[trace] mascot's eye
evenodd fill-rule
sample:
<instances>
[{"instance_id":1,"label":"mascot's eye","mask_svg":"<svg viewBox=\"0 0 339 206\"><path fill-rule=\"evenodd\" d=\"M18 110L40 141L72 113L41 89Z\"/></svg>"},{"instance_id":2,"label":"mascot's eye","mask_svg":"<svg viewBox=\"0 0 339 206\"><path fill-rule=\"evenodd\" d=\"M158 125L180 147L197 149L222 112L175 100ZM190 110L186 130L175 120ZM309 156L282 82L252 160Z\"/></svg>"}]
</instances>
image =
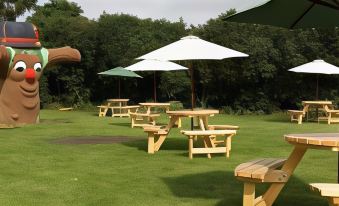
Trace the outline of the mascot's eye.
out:
<instances>
[{"instance_id":1,"label":"mascot's eye","mask_svg":"<svg viewBox=\"0 0 339 206\"><path fill-rule=\"evenodd\" d=\"M41 72L42 68L41 63L35 63L34 66L34 70L38 72Z\"/></svg>"},{"instance_id":2,"label":"mascot's eye","mask_svg":"<svg viewBox=\"0 0 339 206\"><path fill-rule=\"evenodd\" d=\"M26 69L26 65L25 62L21 61L19 61L15 64L14 69L20 72L24 71Z\"/></svg>"}]
</instances>

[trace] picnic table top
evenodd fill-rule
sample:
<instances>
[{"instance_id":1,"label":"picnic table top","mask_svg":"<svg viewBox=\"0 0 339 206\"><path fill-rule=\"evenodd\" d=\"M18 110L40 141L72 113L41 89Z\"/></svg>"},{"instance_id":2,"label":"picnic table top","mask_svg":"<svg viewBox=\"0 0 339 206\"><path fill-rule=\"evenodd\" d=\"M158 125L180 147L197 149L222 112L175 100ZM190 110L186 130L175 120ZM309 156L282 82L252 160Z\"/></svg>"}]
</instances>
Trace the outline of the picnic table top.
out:
<instances>
[{"instance_id":1,"label":"picnic table top","mask_svg":"<svg viewBox=\"0 0 339 206\"><path fill-rule=\"evenodd\" d=\"M219 111L217 110L208 109L204 110L185 110L169 111L165 112L169 115L186 116L205 116L210 115L219 114Z\"/></svg>"},{"instance_id":2,"label":"picnic table top","mask_svg":"<svg viewBox=\"0 0 339 206\"><path fill-rule=\"evenodd\" d=\"M143 106L155 107L170 106L170 103L163 103L151 102L148 102L144 103L138 103Z\"/></svg>"},{"instance_id":3,"label":"picnic table top","mask_svg":"<svg viewBox=\"0 0 339 206\"><path fill-rule=\"evenodd\" d=\"M316 147L320 147L324 149L330 149L334 151L338 151L339 149L339 133L309 133L305 134L290 134L284 135L284 139L288 142L292 144L305 145L305 146Z\"/></svg>"},{"instance_id":4,"label":"picnic table top","mask_svg":"<svg viewBox=\"0 0 339 206\"><path fill-rule=\"evenodd\" d=\"M306 104L321 105L332 105L332 101L326 101L321 100L317 101L302 101L302 104Z\"/></svg>"}]
</instances>

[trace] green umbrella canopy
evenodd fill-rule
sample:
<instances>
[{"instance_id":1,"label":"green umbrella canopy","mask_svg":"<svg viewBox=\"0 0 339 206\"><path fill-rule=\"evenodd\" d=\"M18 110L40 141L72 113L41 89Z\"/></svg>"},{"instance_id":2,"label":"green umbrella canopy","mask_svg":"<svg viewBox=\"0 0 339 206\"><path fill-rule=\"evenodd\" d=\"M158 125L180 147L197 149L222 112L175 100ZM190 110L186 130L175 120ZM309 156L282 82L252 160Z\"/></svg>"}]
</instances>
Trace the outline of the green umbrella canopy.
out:
<instances>
[{"instance_id":1,"label":"green umbrella canopy","mask_svg":"<svg viewBox=\"0 0 339 206\"><path fill-rule=\"evenodd\" d=\"M104 75L114 76L129 77L136 77L141 78L143 77L139 75L132 71L124 69L123 67L117 67L113 69L112 69L102 72L101 72L97 74ZM118 94L119 98L121 97L120 86L120 79L119 77L118 86Z\"/></svg>"},{"instance_id":2,"label":"green umbrella canopy","mask_svg":"<svg viewBox=\"0 0 339 206\"><path fill-rule=\"evenodd\" d=\"M97 74L104 75L118 76L127 77L136 77L141 78L143 77L139 75L132 71L124 69L123 67L117 67L113 69L112 69L102 72L101 72Z\"/></svg>"},{"instance_id":3,"label":"green umbrella canopy","mask_svg":"<svg viewBox=\"0 0 339 206\"><path fill-rule=\"evenodd\" d=\"M339 0L262 0L261 3L252 8L245 11L240 12L236 14L225 18L226 21L230 21L246 23L260 24L269 25L293 29L294 28L333 28L339 26Z\"/></svg>"}]
</instances>

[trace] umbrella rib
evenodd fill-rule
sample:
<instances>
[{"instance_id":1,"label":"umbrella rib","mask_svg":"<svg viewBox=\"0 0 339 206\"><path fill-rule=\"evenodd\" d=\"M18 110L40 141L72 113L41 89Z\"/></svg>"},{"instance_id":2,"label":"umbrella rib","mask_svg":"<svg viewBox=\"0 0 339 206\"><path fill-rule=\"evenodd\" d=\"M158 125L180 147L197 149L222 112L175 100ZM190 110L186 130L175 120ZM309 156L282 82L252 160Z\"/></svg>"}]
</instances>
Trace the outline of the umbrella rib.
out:
<instances>
[{"instance_id":1,"label":"umbrella rib","mask_svg":"<svg viewBox=\"0 0 339 206\"><path fill-rule=\"evenodd\" d=\"M315 0L310 0L313 2L312 4L308 9L307 7L307 11L306 9L303 14L290 26L290 29L293 29L296 24L311 10L315 5L316 3L313 1L317 1Z\"/></svg>"},{"instance_id":2,"label":"umbrella rib","mask_svg":"<svg viewBox=\"0 0 339 206\"><path fill-rule=\"evenodd\" d=\"M339 1L337 0L331 0L327 1L321 0L308 0L310 1L317 4L329 7L334 9L339 10ZM330 3L331 2L333 3Z\"/></svg>"}]
</instances>

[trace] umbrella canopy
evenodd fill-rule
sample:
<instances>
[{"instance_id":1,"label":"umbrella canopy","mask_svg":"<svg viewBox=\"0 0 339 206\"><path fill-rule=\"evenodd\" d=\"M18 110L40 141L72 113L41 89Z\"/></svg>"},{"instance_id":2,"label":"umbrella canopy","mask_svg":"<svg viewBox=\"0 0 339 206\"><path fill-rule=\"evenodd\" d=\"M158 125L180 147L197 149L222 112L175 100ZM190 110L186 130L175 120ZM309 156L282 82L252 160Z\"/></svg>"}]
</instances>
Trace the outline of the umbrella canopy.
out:
<instances>
[{"instance_id":1,"label":"umbrella canopy","mask_svg":"<svg viewBox=\"0 0 339 206\"><path fill-rule=\"evenodd\" d=\"M172 62L161 60L157 60L152 59L148 60L144 60L136 63L127 67L124 68L131 71L154 71L154 84L153 82L154 90L154 101L156 102L157 97L156 92L156 75L155 71L168 71L181 70L185 70L189 69L178 64Z\"/></svg>"},{"instance_id":2,"label":"umbrella canopy","mask_svg":"<svg viewBox=\"0 0 339 206\"><path fill-rule=\"evenodd\" d=\"M135 77L142 78L141 76L130 70L125 69L122 67L117 67L113 69L112 69L102 72L101 72L97 74L104 75L118 76L129 77Z\"/></svg>"},{"instance_id":3,"label":"umbrella canopy","mask_svg":"<svg viewBox=\"0 0 339 206\"><path fill-rule=\"evenodd\" d=\"M331 28L339 26L339 0L264 0L263 2L250 9L236 14L226 18L227 21L241 22L246 23L261 24L270 25L287 28L293 29L294 28L302 28L325 27Z\"/></svg>"},{"instance_id":4,"label":"umbrella canopy","mask_svg":"<svg viewBox=\"0 0 339 206\"><path fill-rule=\"evenodd\" d=\"M298 66L288 70L289 71L300 73L305 73L324 74L339 74L339 67L333 65L328 63L323 60L314 60L314 61ZM318 76L317 74L316 96L316 99L318 99Z\"/></svg>"},{"instance_id":5,"label":"umbrella canopy","mask_svg":"<svg viewBox=\"0 0 339 206\"><path fill-rule=\"evenodd\" d=\"M166 71L181 70L185 70L189 69L187 68L175 63L163 60L147 59L149 60L144 60L136 63L127 67L125 67L126 70L135 71Z\"/></svg>"},{"instance_id":6,"label":"umbrella canopy","mask_svg":"<svg viewBox=\"0 0 339 206\"><path fill-rule=\"evenodd\" d=\"M139 75L132 71L124 69L123 67L117 67L113 69L112 69L102 72L101 72L97 74L104 75L115 76L130 77L134 77L141 78L143 77ZM118 84L118 93L120 99L120 79L119 77Z\"/></svg>"},{"instance_id":7,"label":"umbrella canopy","mask_svg":"<svg viewBox=\"0 0 339 206\"><path fill-rule=\"evenodd\" d=\"M188 36L180 39L180 40L158 49L142 56L136 59L148 59L171 60L209 60L220 60L225 58L238 57L247 57L248 55L219 45L203 40L198 37L194 36Z\"/></svg>"},{"instance_id":8,"label":"umbrella canopy","mask_svg":"<svg viewBox=\"0 0 339 206\"><path fill-rule=\"evenodd\" d=\"M314 61L298 66L288 70L289 71L301 73L307 73L324 74L339 74L339 67L333 65L328 63L323 60L314 60Z\"/></svg>"},{"instance_id":9,"label":"umbrella canopy","mask_svg":"<svg viewBox=\"0 0 339 206\"><path fill-rule=\"evenodd\" d=\"M248 55L216 44L203 40L198 37L194 36L186 36L175 42L163 47L142 56L136 59L148 59L171 60L220 60L225 58L238 57L247 57ZM193 68L189 68L190 72L191 80L192 110L195 106L195 94L194 96L195 91L193 73Z\"/></svg>"}]
</instances>

